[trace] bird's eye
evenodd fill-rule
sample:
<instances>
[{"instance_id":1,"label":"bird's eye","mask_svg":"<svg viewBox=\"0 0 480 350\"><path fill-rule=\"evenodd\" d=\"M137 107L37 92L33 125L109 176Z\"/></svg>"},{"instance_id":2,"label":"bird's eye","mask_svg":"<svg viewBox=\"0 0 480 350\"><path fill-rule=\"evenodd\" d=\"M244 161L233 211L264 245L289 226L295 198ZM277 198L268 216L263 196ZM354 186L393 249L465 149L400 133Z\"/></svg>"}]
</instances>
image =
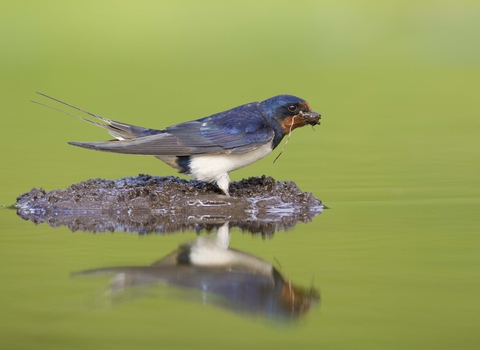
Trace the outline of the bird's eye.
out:
<instances>
[{"instance_id":1,"label":"bird's eye","mask_svg":"<svg viewBox=\"0 0 480 350\"><path fill-rule=\"evenodd\" d=\"M291 112L295 112L297 110L297 106L293 104L291 104L287 106L287 109Z\"/></svg>"}]
</instances>

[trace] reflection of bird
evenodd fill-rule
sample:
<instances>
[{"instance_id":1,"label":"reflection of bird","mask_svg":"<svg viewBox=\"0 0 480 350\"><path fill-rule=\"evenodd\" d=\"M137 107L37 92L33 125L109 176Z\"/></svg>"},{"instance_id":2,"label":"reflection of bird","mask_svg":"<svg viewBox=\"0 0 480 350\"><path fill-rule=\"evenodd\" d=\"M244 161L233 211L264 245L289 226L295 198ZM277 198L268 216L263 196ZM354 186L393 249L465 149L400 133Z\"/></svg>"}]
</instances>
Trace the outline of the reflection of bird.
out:
<instances>
[{"instance_id":1,"label":"reflection of bird","mask_svg":"<svg viewBox=\"0 0 480 350\"><path fill-rule=\"evenodd\" d=\"M183 245L168 255L148 266L125 266L98 268L74 273L73 276L79 276L105 274L116 274L111 281L111 296L121 300L123 291L130 290L134 298L140 294L133 292L132 287L142 287L144 291L140 295L154 295L149 288L163 284L178 287L170 291L177 297L199 298L204 305L215 305L242 314L258 315L278 321L294 321L307 313L320 299L319 293L314 287L304 288L294 285L267 261L245 252L229 248L230 238L228 221L218 228L216 237L203 236ZM191 291L189 294L183 293L178 288Z\"/></svg>"},{"instance_id":2,"label":"reflection of bird","mask_svg":"<svg viewBox=\"0 0 480 350\"><path fill-rule=\"evenodd\" d=\"M69 142L73 145L95 150L118 153L145 155L152 155L178 170L202 181L216 182L219 188L227 195L230 181L228 173L251 164L269 154L281 141L283 137L298 127L320 124L320 114L312 111L308 103L302 99L289 95L279 95L263 101L246 104L208 117L171 126L163 130L156 130L123 123L108 119L83 110L49 96L41 94L46 97L81 111L104 122L100 123L78 117L105 129L117 140L100 142Z\"/></svg>"}]
</instances>

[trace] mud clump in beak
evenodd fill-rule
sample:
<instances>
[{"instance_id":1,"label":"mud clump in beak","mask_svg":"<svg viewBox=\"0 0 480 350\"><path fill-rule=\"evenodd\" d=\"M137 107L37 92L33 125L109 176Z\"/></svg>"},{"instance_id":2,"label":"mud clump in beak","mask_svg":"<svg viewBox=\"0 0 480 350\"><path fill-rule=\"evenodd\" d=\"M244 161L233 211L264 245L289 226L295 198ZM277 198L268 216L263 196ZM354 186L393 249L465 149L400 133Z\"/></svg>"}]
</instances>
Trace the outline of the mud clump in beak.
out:
<instances>
[{"instance_id":1,"label":"mud clump in beak","mask_svg":"<svg viewBox=\"0 0 480 350\"><path fill-rule=\"evenodd\" d=\"M302 119L308 124L314 126L314 125L318 125L322 124L320 122L321 116L319 113L312 111L308 112L300 112L300 114L298 116Z\"/></svg>"}]
</instances>

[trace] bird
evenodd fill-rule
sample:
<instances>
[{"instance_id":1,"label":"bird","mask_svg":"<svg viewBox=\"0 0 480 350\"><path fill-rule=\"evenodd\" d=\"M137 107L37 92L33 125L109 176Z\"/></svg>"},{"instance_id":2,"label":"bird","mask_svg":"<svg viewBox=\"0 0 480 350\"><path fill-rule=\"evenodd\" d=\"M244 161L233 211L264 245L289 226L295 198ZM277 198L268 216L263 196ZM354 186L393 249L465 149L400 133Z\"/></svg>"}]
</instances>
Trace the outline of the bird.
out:
<instances>
[{"instance_id":1,"label":"bird","mask_svg":"<svg viewBox=\"0 0 480 350\"><path fill-rule=\"evenodd\" d=\"M199 119L185 122L167 127L162 130L141 127L109 119L90 112L45 94L36 92L40 95L86 114L97 120L92 120L34 101L33 102L65 113L105 129L116 139L98 142L67 142L71 145L93 150L125 154L153 156L184 174L205 182L214 182L225 195L229 197L229 173L249 165L265 157L277 147L285 136L290 134L294 129L308 125L314 126L320 124L321 115L311 109L310 105L303 99L292 95L278 95L259 102L252 102Z\"/></svg>"}]
</instances>

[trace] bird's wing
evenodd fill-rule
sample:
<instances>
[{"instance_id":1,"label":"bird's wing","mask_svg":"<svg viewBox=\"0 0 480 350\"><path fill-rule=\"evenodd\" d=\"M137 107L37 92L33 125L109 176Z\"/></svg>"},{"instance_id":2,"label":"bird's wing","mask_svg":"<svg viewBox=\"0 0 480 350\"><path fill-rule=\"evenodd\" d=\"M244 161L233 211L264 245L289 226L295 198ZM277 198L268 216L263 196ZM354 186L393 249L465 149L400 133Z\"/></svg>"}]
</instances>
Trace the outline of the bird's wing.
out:
<instances>
[{"instance_id":1,"label":"bird's wing","mask_svg":"<svg viewBox=\"0 0 480 350\"><path fill-rule=\"evenodd\" d=\"M150 155L168 155L177 156L210 153L244 153L255 149L271 141L274 137L274 131L264 118L257 102L245 105L201 119L172 126L161 131L157 134L126 140L99 142L71 142L72 145L103 151L118 153Z\"/></svg>"}]
</instances>

